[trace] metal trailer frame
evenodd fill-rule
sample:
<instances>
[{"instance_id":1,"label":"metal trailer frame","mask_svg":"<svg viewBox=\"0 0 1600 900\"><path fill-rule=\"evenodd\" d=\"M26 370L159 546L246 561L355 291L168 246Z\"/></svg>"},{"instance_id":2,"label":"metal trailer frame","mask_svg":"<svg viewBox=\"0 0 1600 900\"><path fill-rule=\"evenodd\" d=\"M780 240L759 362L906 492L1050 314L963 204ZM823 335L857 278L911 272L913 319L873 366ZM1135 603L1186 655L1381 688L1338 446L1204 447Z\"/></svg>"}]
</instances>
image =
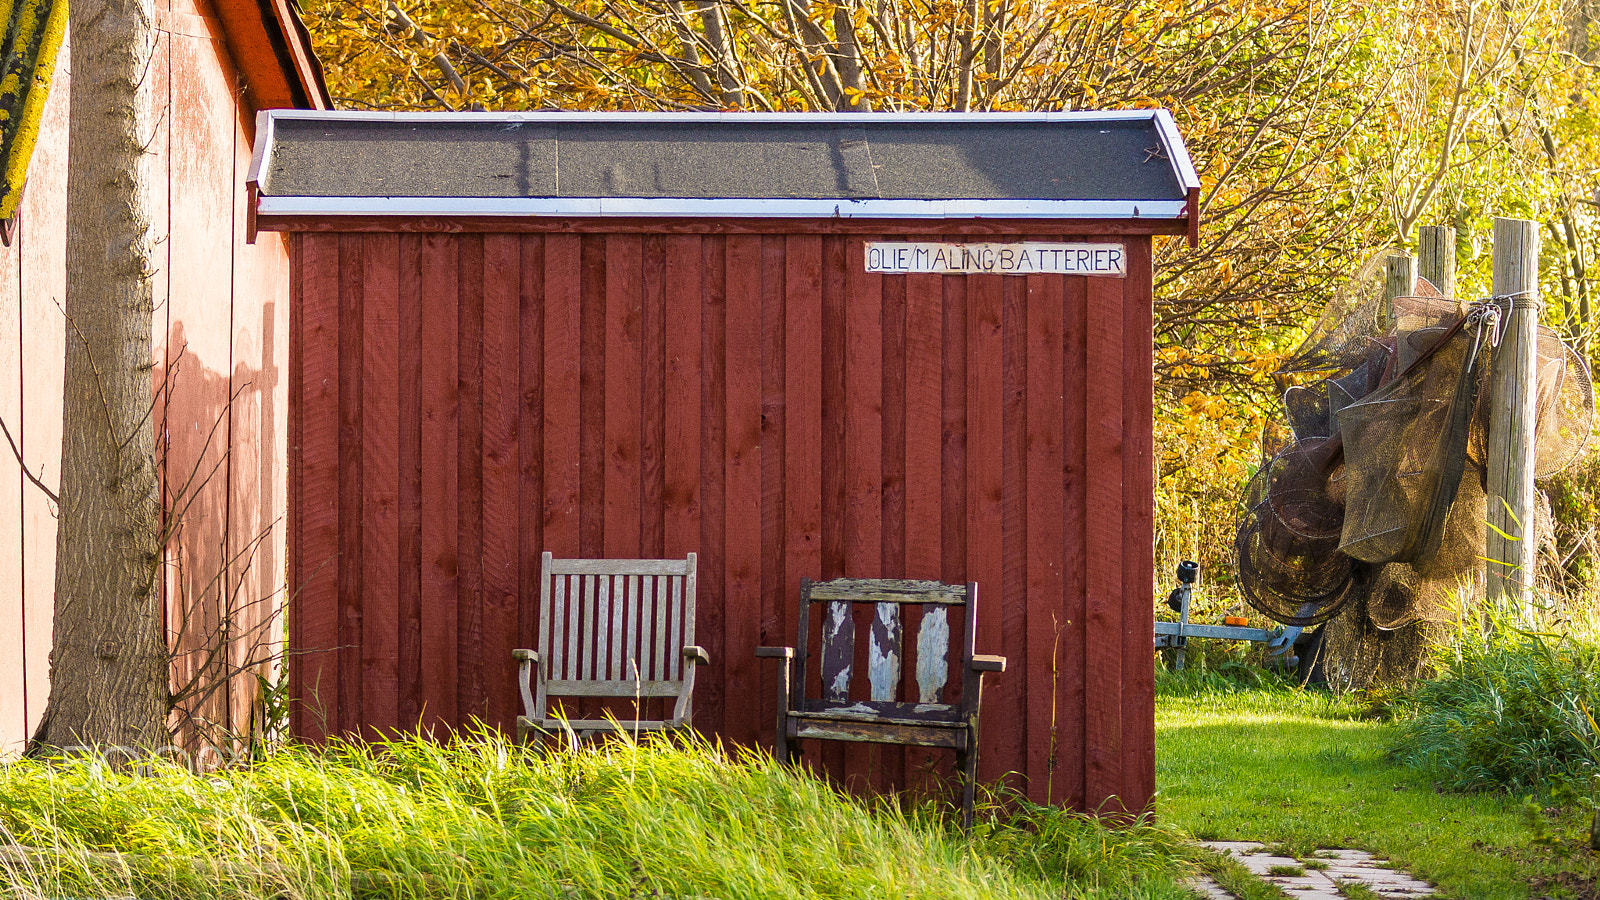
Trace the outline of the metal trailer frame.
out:
<instances>
[{"instance_id":1,"label":"metal trailer frame","mask_svg":"<svg viewBox=\"0 0 1600 900\"><path fill-rule=\"evenodd\" d=\"M1174 651L1174 669L1181 670L1184 666L1188 638L1246 641L1265 644L1270 657L1283 666L1294 668L1300 663L1294 647L1305 629L1298 626L1281 626L1269 629L1238 626L1194 624L1189 621L1192 587L1198 575L1198 564L1185 560L1179 564L1177 571L1179 585L1167 598L1167 605L1179 614L1178 622L1156 621L1154 627L1154 646L1156 650L1170 649Z\"/></svg>"}]
</instances>

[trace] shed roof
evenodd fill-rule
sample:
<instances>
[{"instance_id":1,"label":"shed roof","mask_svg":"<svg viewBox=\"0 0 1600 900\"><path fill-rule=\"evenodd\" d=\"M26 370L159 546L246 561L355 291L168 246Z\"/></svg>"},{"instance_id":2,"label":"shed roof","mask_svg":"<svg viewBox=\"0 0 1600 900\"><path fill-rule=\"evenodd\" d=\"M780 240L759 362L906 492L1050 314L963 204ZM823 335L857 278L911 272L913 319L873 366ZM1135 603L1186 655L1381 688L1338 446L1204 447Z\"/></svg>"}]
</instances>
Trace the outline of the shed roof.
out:
<instances>
[{"instance_id":1,"label":"shed roof","mask_svg":"<svg viewBox=\"0 0 1600 900\"><path fill-rule=\"evenodd\" d=\"M945 218L1121 218L1186 219L1199 183L1171 117L1164 109L1123 112L1007 114L372 113L272 111L258 129L266 135L252 171L262 216L649 216Z\"/></svg>"}]
</instances>

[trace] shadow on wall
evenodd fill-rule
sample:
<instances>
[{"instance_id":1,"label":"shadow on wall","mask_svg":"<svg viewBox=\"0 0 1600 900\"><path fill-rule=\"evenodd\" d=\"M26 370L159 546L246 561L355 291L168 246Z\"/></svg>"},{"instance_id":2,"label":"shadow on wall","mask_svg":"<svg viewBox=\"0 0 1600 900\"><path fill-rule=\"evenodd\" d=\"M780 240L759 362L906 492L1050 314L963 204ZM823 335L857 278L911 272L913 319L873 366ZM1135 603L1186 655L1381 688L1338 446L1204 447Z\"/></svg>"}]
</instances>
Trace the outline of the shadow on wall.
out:
<instances>
[{"instance_id":1,"label":"shadow on wall","mask_svg":"<svg viewBox=\"0 0 1600 900\"><path fill-rule=\"evenodd\" d=\"M282 520L271 499L281 494L285 462L277 458L275 398L283 375L273 363L276 347L274 302L262 306L259 332L237 327L231 352L242 357L230 373L212 368L189 342L183 321L172 322L161 363L154 369L156 449L166 521L160 591L171 653L174 707L170 724L179 742L192 750L205 745L238 748L260 729L261 683L275 684L281 664L283 599ZM248 352L259 334L259 354Z\"/></svg>"}]
</instances>

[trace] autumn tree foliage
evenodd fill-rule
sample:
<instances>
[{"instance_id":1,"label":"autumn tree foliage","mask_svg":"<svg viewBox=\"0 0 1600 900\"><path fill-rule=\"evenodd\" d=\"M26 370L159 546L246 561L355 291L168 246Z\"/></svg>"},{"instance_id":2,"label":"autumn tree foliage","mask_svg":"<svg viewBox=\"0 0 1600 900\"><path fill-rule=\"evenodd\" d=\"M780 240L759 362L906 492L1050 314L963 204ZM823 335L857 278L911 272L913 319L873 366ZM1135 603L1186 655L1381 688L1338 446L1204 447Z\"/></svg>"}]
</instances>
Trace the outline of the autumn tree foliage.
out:
<instances>
[{"instance_id":1,"label":"autumn tree foliage","mask_svg":"<svg viewBox=\"0 0 1600 900\"><path fill-rule=\"evenodd\" d=\"M1550 319L1581 341L1589 336L1600 156L1594 110L1600 0L841 0L307 0L307 17L340 104L359 109L534 109L828 111L995 111L1167 107L1176 115L1202 177L1203 240L1198 250L1170 240L1157 250L1157 342L1160 557L1198 557L1212 577L1226 582L1237 492L1259 457L1275 389L1270 375L1331 296L1379 249L1410 244L1417 224L1454 224L1463 291L1487 290L1489 221L1496 215L1530 215L1550 223Z\"/></svg>"}]
</instances>

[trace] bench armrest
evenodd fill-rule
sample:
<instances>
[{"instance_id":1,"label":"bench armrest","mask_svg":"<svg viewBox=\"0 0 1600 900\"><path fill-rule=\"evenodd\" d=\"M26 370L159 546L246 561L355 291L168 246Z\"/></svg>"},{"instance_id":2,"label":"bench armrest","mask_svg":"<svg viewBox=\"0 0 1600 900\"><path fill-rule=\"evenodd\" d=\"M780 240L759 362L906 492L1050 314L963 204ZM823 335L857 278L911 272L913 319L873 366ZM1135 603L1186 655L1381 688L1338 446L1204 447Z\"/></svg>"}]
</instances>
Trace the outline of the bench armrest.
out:
<instances>
[{"instance_id":1,"label":"bench armrest","mask_svg":"<svg viewBox=\"0 0 1600 900\"><path fill-rule=\"evenodd\" d=\"M793 659L795 656L795 650L791 647L772 647L763 646L755 648L755 655L759 658Z\"/></svg>"},{"instance_id":2,"label":"bench armrest","mask_svg":"<svg viewBox=\"0 0 1600 900\"><path fill-rule=\"evenodd\" d=\"M711 661L708 652L704 649L698 646L688 646L683 648L683 657L687 660L694 663L704 665L709 665Z\"/></svg>"},{"instance_id":3,"label":"bench armrest","mask_svg":"<svg viewBox=\"0 0 1600 900\"><path fill-rule=\"evenodd\" d=\"M514 649L512 652L513 659L519 661L529 661L536 664L540 661L537 651L525 649Z\"/></svg>"},{"instance_id":4,"label":"bench armrest","mask_svg":"<svg viewBox=\"0 0 1600 900\"><path fill-rule=\"evenodd\" d=\"M1007 657L992 655L974 655L971 660L971 668L978 672L987 672L1004 673L1007 663Z\"/></svg>"}]
</instances>

